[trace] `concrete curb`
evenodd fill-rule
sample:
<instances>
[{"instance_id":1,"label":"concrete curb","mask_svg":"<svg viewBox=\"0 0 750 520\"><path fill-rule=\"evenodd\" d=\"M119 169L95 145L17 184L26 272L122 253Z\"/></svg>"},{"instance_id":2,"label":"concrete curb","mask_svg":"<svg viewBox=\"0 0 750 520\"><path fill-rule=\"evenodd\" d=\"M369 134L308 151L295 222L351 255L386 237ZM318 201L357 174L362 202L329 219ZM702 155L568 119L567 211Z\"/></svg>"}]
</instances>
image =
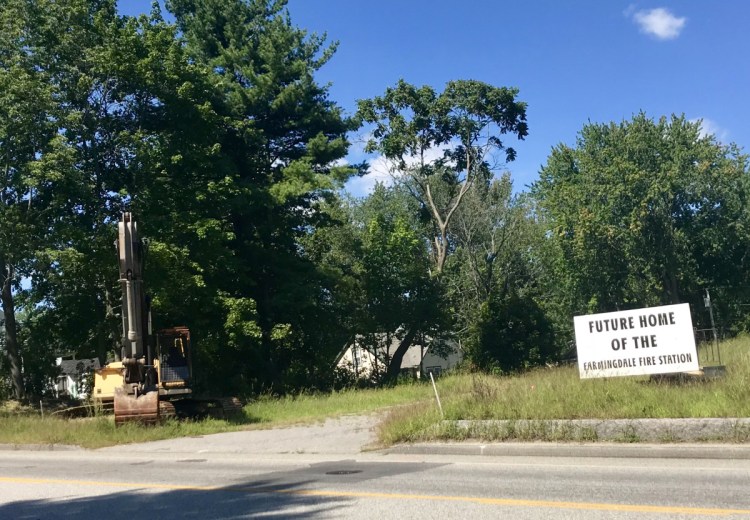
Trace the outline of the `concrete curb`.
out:
<instances>
[{"instance_id":1,"label":"concrete curb","mask_svg":"<svg viewBox=\"0 0 750 520\"><path fill-rule=\"evenodd\" d=\"M376 452L387 454L510 456L589 457L750 459L750 418L738 418L722 419L710 418L706 419L664 419L516 421L444 421L436 427L450 437L472 439L497 439L497 441L436 442L394 446ZM284 430L282 435L272 430L260 434L273 436L263 441L264 445L274 440L279 446L274 450L265 449L262 453L293 453L300 442L292 428ZM51 444L0 444L0 451L92 451L73 445ZM352 453L360 452L367 443L364 439L350 439L352 434L344 430L325 435L325 443L335 442L337 436L345 436ZM226 433L232 440L228 450L226 443L217 442L211 448L211 453L230 453L236 450L241 432ZM148 444L144 452L163 450L162 445L177 442L182 446L191 439L172 439ZM206 438L202 438L200 449L205 449ZM359 424L357 431L369 429ZM322 435L316 430L316 438ZM309 447L308 452L317 452Z\"/></svg>"},{"instance_id":2,"label":"concrete curb","mask_svg":"<svg viewBox=\"0 0 750 520\"><path fill-rule=\"evenodd\" d=\"M702 419L627 419L605 420L588 419L574 420L523 420L443 421L439 428L445 430L459 430L466 438L483 439L518 439L585 442L608 441L631 443L643 443L728 442L741 443L750 441L750 418L704 418Z\"/></svg>"},{"instance_id":3,"label":"concrete curb","mask_svg":"<svg viewBox=\"0 0 750 520\"><path fill-rule=\"evenodd\" d=\"M606 443L590 444L540 443L520 443L511 442L490 444L468 443L440 443L400 445L380 451L386 454L441 455L500 457L566 457L589 458L646 458L750 460L750 445L713 444L707 445L691 445L671 444L665 445L643 444L612 444Z\"/></svg>"}]
</instances>

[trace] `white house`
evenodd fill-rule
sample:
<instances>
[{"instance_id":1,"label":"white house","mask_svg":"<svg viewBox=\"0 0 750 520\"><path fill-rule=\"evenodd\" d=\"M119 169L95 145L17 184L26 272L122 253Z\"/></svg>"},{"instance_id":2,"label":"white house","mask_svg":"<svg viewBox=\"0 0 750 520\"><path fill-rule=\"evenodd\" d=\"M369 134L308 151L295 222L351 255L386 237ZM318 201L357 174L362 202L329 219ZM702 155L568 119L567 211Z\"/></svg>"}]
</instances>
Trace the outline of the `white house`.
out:
<instances>
[{"instance_id":1,"label":"white house","mask_svg":"<svg viewBox=\"0 0 750 520\"><path fill-rule=\"evenodd\" d=\"M56 397L66 396L75 399L84 399L88 398L93 380L89 381L90 375L101 367L98 358L86 359L67 359L57 358L57 364L60 368L60 372L53 384L53 386Z\"/></svg>"},{"instance_id":2,"label":"white house","mask_svg":"<svg viewBox=\"0 0 750 520\"><path fill-rule=\"evenodd\" d=\"M351 371L357 379L376 379L387 371L386 359L390 360L400 344L400 340L396 335L376 334L368 342L364 336L357 336L354 341L346 345L339 355L336 361L336 367ZM431 373L436 376L457 366L463 358L462 351L458 343L451 341L442 341L438 346L430 347L429 343L416 338L403 357L400 368L402 373L406 372L414 374L418 379ZM435 341L431 342L436 345Z\"/></svg>"}]
</instances>

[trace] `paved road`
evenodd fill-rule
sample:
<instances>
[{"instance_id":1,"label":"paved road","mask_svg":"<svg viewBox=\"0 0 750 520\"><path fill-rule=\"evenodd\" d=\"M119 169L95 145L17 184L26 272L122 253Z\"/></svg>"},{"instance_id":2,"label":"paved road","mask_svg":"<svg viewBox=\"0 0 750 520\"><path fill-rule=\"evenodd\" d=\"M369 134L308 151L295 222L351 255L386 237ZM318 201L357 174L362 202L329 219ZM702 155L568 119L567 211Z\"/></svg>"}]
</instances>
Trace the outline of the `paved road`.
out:
<instances>
[{"instance_id":1,"label":"paved road","mask_svg":"<svg viewBox=\"0 0 750 520\"><path fill-rule=\"evenodd\" d=\"M102 518L108 520L152 517L160 519L321 518L494 518L562 518L591 519L700 518L717 515L732 518L750 518L750 463L746 460L577 457L468 456L452 454L361 452L360 447L372 441L373 418L351 418L309 428L249 432L120 447L93 451L0 451L0 519Z\"/></svg>"},{"instance_id":2,"label":"paved road","mask_svg":"<svg viewBox=\"0 0 750 520\"><path fill-rule=\"evenodd\" d=\"M9 452L0 453L0 519L103 518L109 520L151 517L160 519L319 518L489 518L578 518L584 519L699 518L717 515L750 519L750 470L746 461L658 459L602 459L388 455L371 453L344 460L324 455L294 455L258 456L230 454L195 455L182 453L118 454L78 452Z\"/></svg>"}]
</instances>

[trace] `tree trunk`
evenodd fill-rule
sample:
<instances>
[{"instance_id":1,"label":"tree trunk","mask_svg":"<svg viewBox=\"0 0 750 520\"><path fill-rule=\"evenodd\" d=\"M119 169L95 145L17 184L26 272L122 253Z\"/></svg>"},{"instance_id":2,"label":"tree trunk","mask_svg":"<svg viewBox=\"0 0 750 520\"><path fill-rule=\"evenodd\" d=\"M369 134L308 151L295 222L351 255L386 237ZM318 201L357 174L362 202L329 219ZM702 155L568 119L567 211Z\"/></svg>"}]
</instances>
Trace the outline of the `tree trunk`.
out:
<instances>
[{"instance_id":1,"label":"tree trunk","mask_svg":"<svg viewBox=\"0 0 750 520\"><path fill-rule=\"evenodd\" d=\"M5 343L6 355L10 365L11 375L15 398L21 400L25 397L23 379L21 368L21 360L19 352L17 337L17 329L15 315L15 309L12 291L13 270L13 266L2 261L0 264L0 284L2 284L0 294L5 320Z\"/></svg>"},{"instance_id":2,"label":"tree trunk","mask_svg":"<svg viewBox=\"0 0 750 520\"><path fill-rule=\"evenodd\" d=\"M417 333L417 329L414 327L408 329L404 337L391 358L386 376L386 381L395 381L399 375L402 361L405 354L412 343Z\"/></svg>"},{"instance_id":3,"label":"tree trunk","mask_svg":"<svg viewBox=\"0 0 750 520\"><path fill-rule=\"evenodd\" d=\"M667 272L665 271L663 275L664 285L664 291L668 300L669 304L677 304L681 303L679 293L679 283L673 271Z\"/></svg>"}]
</instances>

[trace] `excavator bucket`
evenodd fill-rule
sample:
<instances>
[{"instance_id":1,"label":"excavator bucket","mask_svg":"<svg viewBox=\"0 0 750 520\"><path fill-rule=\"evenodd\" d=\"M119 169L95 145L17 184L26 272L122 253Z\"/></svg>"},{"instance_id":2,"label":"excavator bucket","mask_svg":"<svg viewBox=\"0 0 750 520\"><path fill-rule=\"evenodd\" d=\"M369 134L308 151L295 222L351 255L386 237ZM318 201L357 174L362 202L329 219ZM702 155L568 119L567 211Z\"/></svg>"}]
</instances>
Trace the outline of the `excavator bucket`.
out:
<instances>
[{"instance_id":1,"label":"excavator bucket","mask_svg":"<svg viewBox=\"0 0 750 520\"><path fill-rule=\"evenodd\" d=\"M120 425L129 422L138 422L144 424L156 424L159 420L159 400L157 391L151 391L137 396L134 394L129 394L126 387L119 387L115 389L114 400L114 406L115 424Z\"/></svg>"}]
</instances>

